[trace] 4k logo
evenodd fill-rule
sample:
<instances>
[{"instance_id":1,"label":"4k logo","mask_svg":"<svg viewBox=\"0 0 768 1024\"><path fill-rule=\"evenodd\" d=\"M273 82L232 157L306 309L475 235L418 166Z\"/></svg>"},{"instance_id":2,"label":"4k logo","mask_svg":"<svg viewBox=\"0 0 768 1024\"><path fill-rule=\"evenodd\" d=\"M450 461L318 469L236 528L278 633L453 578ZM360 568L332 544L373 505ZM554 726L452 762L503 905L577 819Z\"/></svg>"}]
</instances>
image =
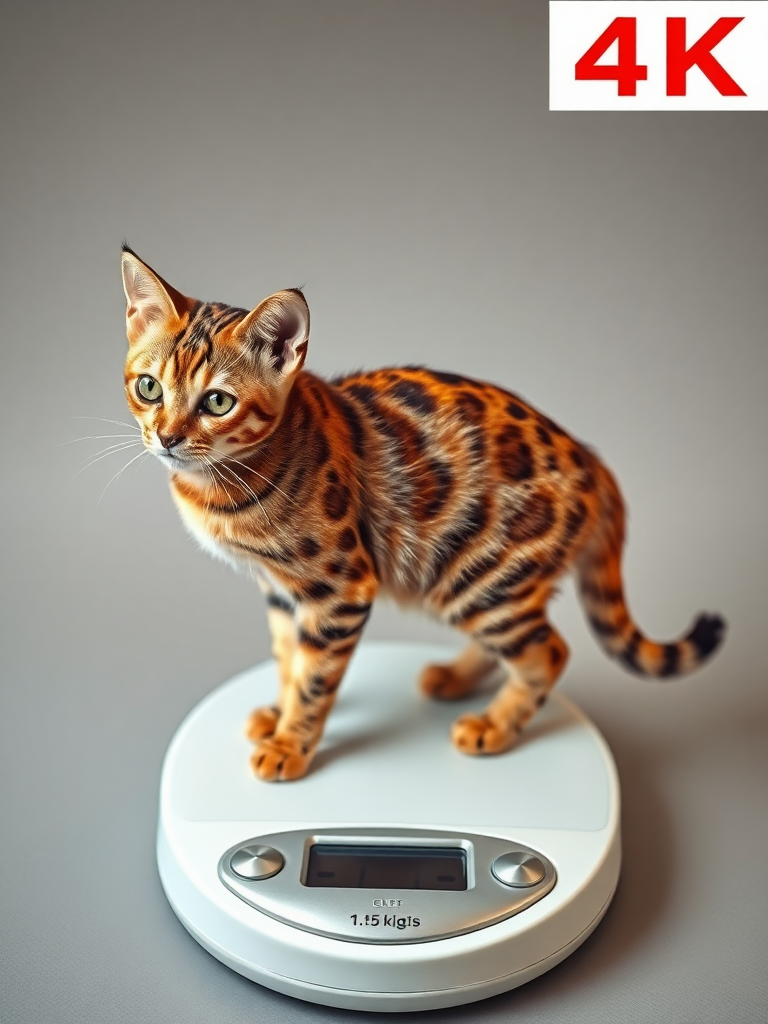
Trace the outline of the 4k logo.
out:
<instances>
[{"instance_id":1,"label":"4k logo","mask_svg":"<svg viewBox=\"0 0 768 1024\"><path fill-rule=\"evenodd\" d=\"M651 4L644 0L550 0L550 109L768 109L768 3L763 0L660 0Z\"/></svg>"}]
</instances>

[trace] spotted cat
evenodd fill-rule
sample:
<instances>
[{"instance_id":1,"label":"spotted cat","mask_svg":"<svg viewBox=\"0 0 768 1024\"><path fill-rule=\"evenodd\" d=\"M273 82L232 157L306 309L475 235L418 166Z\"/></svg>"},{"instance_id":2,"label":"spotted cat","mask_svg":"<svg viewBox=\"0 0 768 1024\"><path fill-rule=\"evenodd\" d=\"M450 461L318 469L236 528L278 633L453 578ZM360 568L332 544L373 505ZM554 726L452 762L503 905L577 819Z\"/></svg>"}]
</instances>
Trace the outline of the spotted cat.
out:
<instances>
[{"instance_id":1,"label":"spotted cat","mask_svg":"<svg viewBox=\"0 0 768 1024\"><path fill-rule=\"evenodd\" d=\"M494 754L508 749L547 696L566 665L567 645L547 618L547 605L562 574L573 570L590 623L605 650L633 672L665 679L697 668L719 646L725 627L720 616L701 614L685 637L671 644L646 639L629 616L620 571L626 513L616 481L594 452L518 396L489 383L420 367L386 368L327 381L303 369L309 336L310 314L301 290L287 289L268 297L253 311L190 299L165 282L126 245L121 253L129 345L124 390L146 446L169 469L171 493L185 525L206 551L251 574L264 592L281 686L274 706L255 709L246 726L255 747L251 766L262 780L296 779L307 773L347 666L377 595L384 592L403 604L416 604L468 636L469 646L452 664L426 666L419 681L423 693L442 700L464 697L501 664L507 676L483 714L460 715L452 729L453 744L467 754Z\"/></svg>"}]
</instances>

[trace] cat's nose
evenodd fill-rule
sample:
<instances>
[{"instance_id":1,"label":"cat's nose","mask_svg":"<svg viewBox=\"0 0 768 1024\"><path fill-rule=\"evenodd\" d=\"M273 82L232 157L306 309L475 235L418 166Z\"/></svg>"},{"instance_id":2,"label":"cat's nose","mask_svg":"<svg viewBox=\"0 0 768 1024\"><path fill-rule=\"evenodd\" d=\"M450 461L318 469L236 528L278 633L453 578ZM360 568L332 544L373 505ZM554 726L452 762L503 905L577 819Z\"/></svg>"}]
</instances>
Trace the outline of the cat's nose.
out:
<instances>
[{"instance_id":1,"label":"cat's nose","mask_svg":"<svg viewBox=\"0 0 768 1024\"><path fill-rule=\"evenodd\" d=\"M158 431L157 436L161 444L165 449L169 450L179 444L185 439L183 434L179 433L175 434L169 434L165 435Z\"/></svg>"}]
</instances>

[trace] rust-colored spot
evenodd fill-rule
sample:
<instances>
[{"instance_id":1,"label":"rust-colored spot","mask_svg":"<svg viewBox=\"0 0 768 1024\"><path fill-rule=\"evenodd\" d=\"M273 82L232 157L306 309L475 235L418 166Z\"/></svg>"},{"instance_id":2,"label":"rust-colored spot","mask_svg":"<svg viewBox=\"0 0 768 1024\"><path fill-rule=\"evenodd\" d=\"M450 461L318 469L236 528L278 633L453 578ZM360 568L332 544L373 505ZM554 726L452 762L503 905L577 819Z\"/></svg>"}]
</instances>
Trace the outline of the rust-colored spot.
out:
<instances>
[{"instance_id":1,"label":"rust-colored spot","mask_svg":"<svg viewBox=\"0 0 768 1024\"><path fill-rule=\"evenodd\" d=\"M444 507L450 495L453 484L453 476L447 463L437 459L432 459L428 465L420 480L417 499L414 506L414 512L417 519L426 520L434 518Z\"/></svg>"},{"instance_id":2,"label":"rust-colored spot","mask_svg":"<svg viewBox=\"0 0 768 1024\"><path fill-rule=\"evenodd\" d=\"M338 539L338 546L343 551L352 551L357 545L357 538L354 531L351 527L345 527Z\"/></svg>"},{"instance_id":3,"label":"rust-colored spot","mask_svg":"<svg viewBox=\"0 0 768 1024\"><path fill-rule=\"evenodd\" d=\"M522 543L546 535L554 525L556 518L553 501L547 496L537 492L531 495L514 514L508 524L507 535L513 543Z\"/></svg>"},{"instance_id":4,"label":"rust-colored spot","mask_svg":"<svg viewBox=\"0 0 768 1024\"><path fill-rule=\"evenodd\" d=\"M242 431L242 435L240 439L240 443L245 444L250 444L254 443L261 438L264 432L263 429L255 430L245 426Z\"/></svg>"},{"instance_id":5,"label":"rust-colored spot","mask_svg":"<svg viewBox=\"0 0 768 1024\"><path fill-rule=\"evenodd\" d=\"M345 575L348 580L353 581L357 581L365 577L370 571L370 566L361 558L357 558L347 569Z\"/></svg>"},{"instance_id":6,"label":"rust-colored spot","mask_svg":"<svg viewBox=\"0 0 768 1024\"><path fill-rule=\"evenodd\" d=\"M331 484L326 489L323 495L323 508L326 514L330 519L337 520L341 519L346 513L350 503L351 495L349 488L343 485Z\"/></svg>"},{"instance_id":7,"label":"rust-colored spot","mask_svg":"<svg viewBox=\"0 0 768 1024\"><path fill-rule=\"evenodd\" d=\"M517 425L507 425L497 434L496 439L500 467L505 476L510 480L515 483L531 478L534 474L533 458L530 446L526 443L516 440L522 432Z\"/></svg>"}]
</instances>

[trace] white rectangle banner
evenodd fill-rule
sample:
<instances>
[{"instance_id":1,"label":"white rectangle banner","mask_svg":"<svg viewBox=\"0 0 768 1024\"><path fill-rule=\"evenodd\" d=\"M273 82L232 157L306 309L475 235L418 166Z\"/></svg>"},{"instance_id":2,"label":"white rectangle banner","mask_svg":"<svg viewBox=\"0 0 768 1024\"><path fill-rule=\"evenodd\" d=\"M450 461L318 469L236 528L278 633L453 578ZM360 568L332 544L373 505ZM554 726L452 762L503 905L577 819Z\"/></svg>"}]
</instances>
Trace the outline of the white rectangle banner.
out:
<instances>
[{"instance_id":1,"label":"white rectangle banner","mask_svg":"<svg viewBox=\"0 0 768 1024\"><path fill-rule=\"evenodd\" d=\"M768 0L550 0L550 110L768 110Z\"/></svg>"}]
</instances>

